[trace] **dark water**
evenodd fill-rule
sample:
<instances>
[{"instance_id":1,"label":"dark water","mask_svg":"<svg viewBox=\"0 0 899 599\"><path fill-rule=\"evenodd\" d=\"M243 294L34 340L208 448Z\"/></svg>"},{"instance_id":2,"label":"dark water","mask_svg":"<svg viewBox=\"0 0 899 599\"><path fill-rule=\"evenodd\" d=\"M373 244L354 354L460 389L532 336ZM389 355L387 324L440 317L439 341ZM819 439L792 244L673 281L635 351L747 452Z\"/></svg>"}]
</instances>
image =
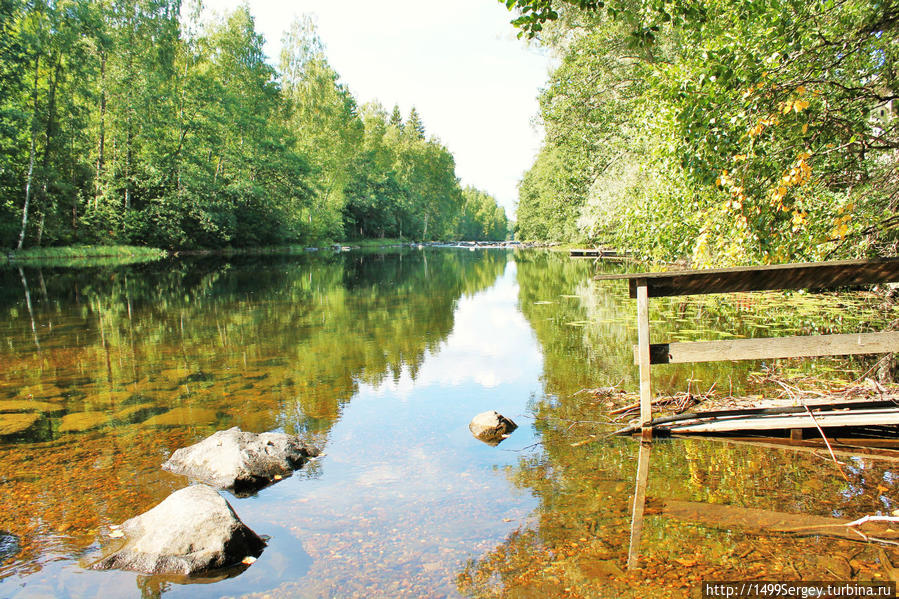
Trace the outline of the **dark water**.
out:
<instances>
[{"instance_id":1,"label":"dark water","mask_svg":"<svg viewBox=\"0 0 899 599\"><path fill-rule=\"evenodd\" d=\"M630 439L601 440L609 402L580 390L615 385L635 391L633 306L622 285L596 286L591 263L543 252L432 250L422 251L202 260L79 269L8 269L0 272L0 531L0 597L263 597L548 597L679 596L694 595L702 579L884 579L890 575L883 558L899 563L891 548L832 535L771 532L776 517L849 519L898 509L894 460L844 455L845 481L833 464L814 453L709 440L659 440L650 453L638 569L627 572L638 445ZM109 527L152 507L187 481L158 467L172 451L232 425L251 431L280 430L305 435L324 445L326 455L293 476L244 500L226 496L245 523L271 541L258 561L237 577L192 586L124 572L94 572L83 567L108 539ZM874 296L862 294L820 296L766 294L653 302L654 330L675 339L871 330L895 318L895 310ZM764 391L754 377L763 364L663 367L653 372L657 389L671 392L714 385L735 393ZM481 444L466 429L472 415L492 408L519 422L520 428L498 448ZM781 372L812 368L817 375L850 380L871 366L871 361L780 362Z\"/></svg>"}]
</instances>

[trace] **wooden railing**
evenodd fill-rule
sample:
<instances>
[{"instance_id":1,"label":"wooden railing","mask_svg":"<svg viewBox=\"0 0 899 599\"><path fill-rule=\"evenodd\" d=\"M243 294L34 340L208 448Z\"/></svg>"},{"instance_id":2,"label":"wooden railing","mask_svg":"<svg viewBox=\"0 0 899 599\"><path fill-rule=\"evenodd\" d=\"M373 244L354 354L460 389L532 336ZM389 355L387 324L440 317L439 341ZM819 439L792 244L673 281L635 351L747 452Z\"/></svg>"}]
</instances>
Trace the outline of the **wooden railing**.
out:
<instances>
[{"instance_id":1,"label":"wooden railing","mask_svg":"<svg viewBox=\"0 0 899 599\"><path fill-rule=\"evenodd\" d=\"M652 364L863 354L899 351L899 332L890 332L693 342L651 344L648 310L648 298L655 297L787 289L828 289L899 281L899 258L863 261L839 261L754 267L604 275L596 276L597 280L625 279L629 281L630 298L637 298L638 344L635 348L635 363L639 365L640 381L640 420L646 437L650 433L652 395L650 369Z\"/></svg>"}]
</instances>

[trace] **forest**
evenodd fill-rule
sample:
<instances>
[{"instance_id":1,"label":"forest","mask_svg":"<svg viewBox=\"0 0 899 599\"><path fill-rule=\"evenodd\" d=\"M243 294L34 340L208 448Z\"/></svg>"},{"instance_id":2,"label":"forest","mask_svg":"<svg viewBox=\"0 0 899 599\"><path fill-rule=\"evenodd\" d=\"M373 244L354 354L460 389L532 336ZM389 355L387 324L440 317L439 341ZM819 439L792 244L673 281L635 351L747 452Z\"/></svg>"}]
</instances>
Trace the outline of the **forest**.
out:
<instances>
[{"instance_id":1,"label":"forest","mask_svg":"<svg viewBox=\"0 0 899 599\"><path fill-rule=\"evenodd\" d=\"M165 248L212 248L324 243L335 240L381 238L430 239L506 239L506 214L491 195L459 184L452 154L435 136L429 136L415 107L406 116L395 106L391 112L376 103L359 103L327 60L325 48L310 17L299 18L285 31L278 68L266 61L262 38L246 5L218 19L203 16L200 2L182 6L180 0L0 0L0 247L17 248L118 243Z\"/></svg>"},{"instance_id":2,"label":"forest","mask_svg":"<svg viewBox=\"0 0 899 599\"><path fill-rule=\"evenodd\" d=\"M523 239L549 239L602 244L656 260L686 259L696 266L805 261L896 254L899 192L899 134L895 110L899 38L899 2L858 0L501 0L514 14L519 36L543 47L556 59L547 87L541 92L539 120L546 132L543 147L520 183L516 235Z\"/></svg>"}]
</instances>

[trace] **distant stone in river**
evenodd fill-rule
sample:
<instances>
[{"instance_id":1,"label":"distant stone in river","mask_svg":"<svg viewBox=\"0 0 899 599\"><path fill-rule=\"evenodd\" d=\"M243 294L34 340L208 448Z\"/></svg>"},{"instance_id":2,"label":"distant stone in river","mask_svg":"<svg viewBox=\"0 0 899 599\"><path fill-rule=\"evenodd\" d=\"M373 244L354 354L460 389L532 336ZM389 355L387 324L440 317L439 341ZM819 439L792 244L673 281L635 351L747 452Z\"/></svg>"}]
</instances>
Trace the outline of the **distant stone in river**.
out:
<instances>
[{"instance_id":1,"label":"distant stone in river","mask_svg":"<svg viewBox=\"0 0 899 599\"><path fill-rule=\"evenodd\" d=\"M123 523L120 530L124 535L124 546L90 565L93 570L120 569L160 575L194 576L240 564L248 557L258 558L266 544L263 539L241 522L227 501L215 490L205 485L194 485L175 492L154 508Z\"/></svg>"},{"instance_id":2,"label":"distant stone in river","mask_svg":"<svg viewBox=\"0 0 899 599\"><path fill-rule=\"evenodd\" d=\"M217 432L204 440L189 447L179 449L161 466L166 470L218 488L231 490L235 495L246 495L289 475L318 453L315 449L307 446L297 437L281 433L270 432L258 434L243 431L236 427Z\"/></svg>"},{"instance_id":3,"label":"distant stone in river","mask_svg":"<svg viewBox=\"0 0 899 599\"><path fill-rule=\"evenodd\" d=\"M14 556L20 551L20 541L17 536L9 532L0 529L0 561L1 561Z\"/></svg>"},{"instance_id":4,"label":"distant stone in river","mask_svg":"<svg viewBox=\"0 0 899 599\"><path fill-rule=\"evenodd\" d=\"M469 428L473 435L480 440L491 445L497 445L510 435L518 426L511 420L494 411L487 411L475 416L469 425Z\"/></svg>"}]
</instances>

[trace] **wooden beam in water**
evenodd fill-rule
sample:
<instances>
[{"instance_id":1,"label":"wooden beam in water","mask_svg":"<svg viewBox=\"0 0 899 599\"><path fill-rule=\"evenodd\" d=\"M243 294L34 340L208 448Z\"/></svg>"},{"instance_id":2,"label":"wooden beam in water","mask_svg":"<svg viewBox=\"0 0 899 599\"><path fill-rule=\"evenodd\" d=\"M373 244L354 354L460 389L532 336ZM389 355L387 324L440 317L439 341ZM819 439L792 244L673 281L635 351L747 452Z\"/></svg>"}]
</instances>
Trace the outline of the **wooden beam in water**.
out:
<instances>
[{"instance_id":1,"label":"wooden beam in water","mask_svg":"<svg viewBox=\"0 0 899 599\"><path fill-rule=\"evenodd\" d=\"M698 342L683 342L664 344L651 344L650 349L650 363L655 364L768 359L899 352L899 332L881 332L879 333L867 333L731 340ZM639 346L635 346L635 363L639 364Z\"/></svg>"},{"instance_id":2,"label":"wooden beam in water","mask_svg":"<svg viewBox=\"0 0 899 599\"><path fill-rule=\"evenodd\" d=\"M740 267L734 268L606 275L597 275L595 280L607 280L624 279L629 281L631 299L636 297L638 280L645 280L650 297L788 289L822 289L899 281L899 258L874 260L836 261L816 263L789 264L755 267Z\"/></svg>"},{"instance_id":3,"label":"wooden beam in water","mask_svg":"<svg viewBox=\"0 0 899 599\"><path fill-rule=\"evenodd\" d=\"M713 433L758 430L779 430L803 428L816 428L815 419L822 428L838 427L899 425L899 407L892 409L860 410L851 410L843 412L816 412L814 421L808 414L784 415L752 415L680 422L665 427L669 432L677 434L694 433Z\"/></svg>"}]
</instances>

